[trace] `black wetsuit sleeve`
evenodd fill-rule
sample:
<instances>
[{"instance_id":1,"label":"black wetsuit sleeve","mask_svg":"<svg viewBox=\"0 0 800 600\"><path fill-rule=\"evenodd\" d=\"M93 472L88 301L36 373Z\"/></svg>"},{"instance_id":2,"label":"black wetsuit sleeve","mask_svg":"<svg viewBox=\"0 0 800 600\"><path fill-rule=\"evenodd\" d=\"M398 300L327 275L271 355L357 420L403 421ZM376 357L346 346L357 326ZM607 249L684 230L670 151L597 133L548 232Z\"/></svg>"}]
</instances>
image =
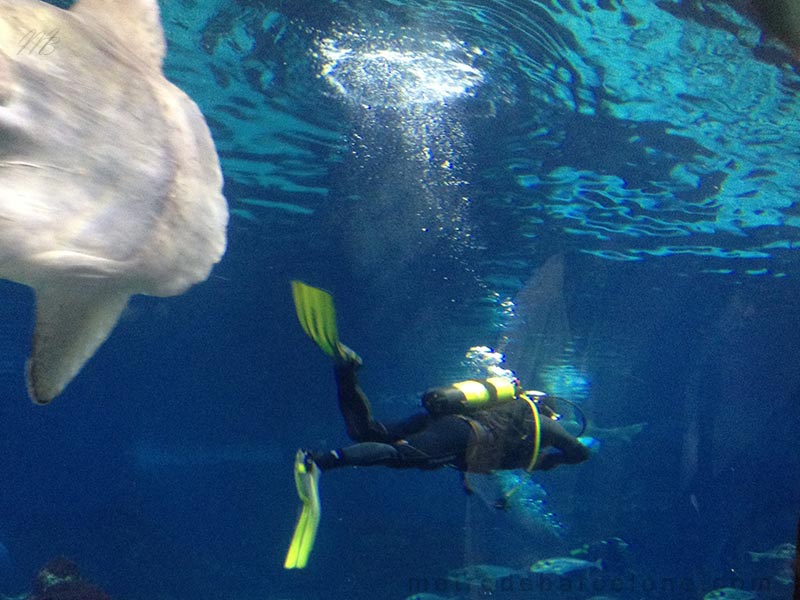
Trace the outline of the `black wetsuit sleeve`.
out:
<instances>
[{"instance_id":1,"label":"black wetsuit sleeve","mask_svg":"<svg viewBox=\"0 0 800 600\"><path fill-rule=\"evenodd\" d=\"M575 464L587 460L590 456L590 450L556 422L547 418L541 418L541 442L542 452L537 462L535 469L540 470L549 470L561 464Z\"/></svg>"}]
</instances>

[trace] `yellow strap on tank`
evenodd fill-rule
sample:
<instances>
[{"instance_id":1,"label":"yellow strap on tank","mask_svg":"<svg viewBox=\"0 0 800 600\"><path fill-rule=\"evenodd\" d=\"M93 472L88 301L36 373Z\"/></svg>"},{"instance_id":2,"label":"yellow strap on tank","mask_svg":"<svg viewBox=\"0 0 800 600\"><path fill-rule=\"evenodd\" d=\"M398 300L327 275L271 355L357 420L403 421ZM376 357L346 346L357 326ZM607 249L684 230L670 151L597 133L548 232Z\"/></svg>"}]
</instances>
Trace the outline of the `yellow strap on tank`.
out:
<instances>
[{"instance_id":1,"label":"yellow strap on tank","mask_svg":"<svg viewBox=\"0 0 800 600\"><path fill-rule=\"evenodd\" d=\"M525 395L521 395L521 398L529 404L533 415L535 427L534 440L534 447L531 459L525 472L531 472L533 469L537 460L540 451L541 439L541 426L539 412L534 402Z\"/></svg>"}]
</instances>

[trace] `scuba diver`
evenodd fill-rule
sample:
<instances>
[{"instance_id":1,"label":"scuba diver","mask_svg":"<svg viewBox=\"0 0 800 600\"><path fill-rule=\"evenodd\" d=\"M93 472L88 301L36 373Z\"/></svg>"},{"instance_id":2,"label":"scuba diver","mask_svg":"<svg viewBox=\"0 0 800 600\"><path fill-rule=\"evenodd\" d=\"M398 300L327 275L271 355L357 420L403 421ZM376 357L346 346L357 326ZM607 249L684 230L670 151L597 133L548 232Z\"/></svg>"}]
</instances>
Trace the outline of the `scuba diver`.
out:
<instances>
[{"instance_id":1,"label":"scuba diver","mask_svg":"<svg viewBox=\"0 0 800 600\"><path fill-rule=\"evenodd\" d=\"M472 493L464 474L519 469L527 471L552 469L561 464L575 464L588 460L591 450L556 421L559 417L551 398L541 392L523 390L513 374L459 382L447 387L434 388L425 392L421 400L426 410L396 423L383 423L372 418L369 401L360 387L356 373L363 363L357 354L339 341L332 297L327 292L293 280L292 289L298 318L304 330L320 348L333 359L339 406L350 438L357 443L343 448L321 452L298 450L295 462L295 481L302 508L284 568L304 568L313 545L320 514L320 508L317 484L320 472L348 466L381 466L430 470L448 466L461 471L465 490ZM501 498L496 507L503 507Z\"/></svg>"}]
</instances>

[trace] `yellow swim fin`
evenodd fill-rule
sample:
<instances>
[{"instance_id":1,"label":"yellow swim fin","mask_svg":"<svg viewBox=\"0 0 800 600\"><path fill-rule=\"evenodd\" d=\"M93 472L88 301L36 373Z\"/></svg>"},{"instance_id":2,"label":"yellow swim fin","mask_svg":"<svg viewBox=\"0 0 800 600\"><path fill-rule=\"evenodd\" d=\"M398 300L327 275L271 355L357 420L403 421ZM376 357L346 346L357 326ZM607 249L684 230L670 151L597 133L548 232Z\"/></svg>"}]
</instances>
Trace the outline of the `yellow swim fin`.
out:
<instances>
[{"instance_id":1,"label":"yellow swim fin","mask_svg":"<svg viewBox=\"0 0 800 600\"><path fill-rule=\"evenodd\" d=\"M306 452L298 449L294 466L294 474L297 493L302 503L302 507L284 564L284 569L301 569L305 567L313 547L320 519L321 509L318 490L319 469Z\"/></svg>"},{"instance_id":2,"label":"yellow swim fin","mask_svg":"<svg viewBox=\"0 0 800 600\"><path fill-rule=\"evenodd\" d=\"M318 346L323 352L332 357L337 357L339 343L335 310L332 296L327 292L294 279L291 283L294 302L298 319L304 331Z\"/></svg>"}]
</instances>

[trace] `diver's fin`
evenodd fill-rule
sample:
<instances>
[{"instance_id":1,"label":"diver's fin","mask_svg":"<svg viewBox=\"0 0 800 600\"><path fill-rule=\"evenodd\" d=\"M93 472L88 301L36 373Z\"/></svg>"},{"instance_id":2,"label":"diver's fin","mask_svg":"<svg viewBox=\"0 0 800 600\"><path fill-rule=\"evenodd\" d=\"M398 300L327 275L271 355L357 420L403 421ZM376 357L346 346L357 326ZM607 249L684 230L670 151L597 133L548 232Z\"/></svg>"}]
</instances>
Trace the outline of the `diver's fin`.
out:
<instances>
[{"instance_id":1,"label":"diver's fin","mask_svg":"<svg viewBox=\"0 0 800 600\"><path fill-rule=\"evenodd\" d=\"M298 496L302 503L302 507L284 564L284 569L301 569L305 567L313 547L319 523L321 510L318 489L319 469L311 459L308 453L302 450L297 451L294 467L294 476Z\"/></svg>"},{"instance_id":2,"label":"diver's fin","mask_svg":"<svg viewBox=\"0 0 800 600\"><path fill-rule=\"evenodd\" d=\"M332 357L336 358L339 352L339 343L335 310L332 296L328 292L308 285L297 280L291 281L294 302L298 319L304 331L318 346L323 352Z\"/></svg>"}]
</instances>

